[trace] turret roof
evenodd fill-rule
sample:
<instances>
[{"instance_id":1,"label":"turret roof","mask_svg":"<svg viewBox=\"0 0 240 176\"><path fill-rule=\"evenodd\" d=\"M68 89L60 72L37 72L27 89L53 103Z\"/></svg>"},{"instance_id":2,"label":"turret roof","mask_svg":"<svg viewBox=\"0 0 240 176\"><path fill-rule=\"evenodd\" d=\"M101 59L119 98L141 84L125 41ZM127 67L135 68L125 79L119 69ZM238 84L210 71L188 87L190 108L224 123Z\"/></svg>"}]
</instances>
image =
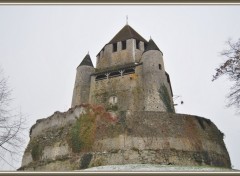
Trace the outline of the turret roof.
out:
<instances>
[{"instance_id":1,"label":"turret roof","mask_svg":"<svg viewBox=\"0 0 240 176\"><path fill-rule=\"evenodd\" d=\"M157 50L161 52L157 45L155 43L151 38L147 44L147 46L144 52L151 50Z\"/></svg>"},{"instance_id":2,"label":"turret roof","mask_svg":"<svg viewBox=\"0 0 240 176\"><path fill-rule=\"evenodd\" d=\"M117 42L122 41L133 38L144 42L147 42L144 38L135 31L132 27L127 24L127 25L124 26L113 38L108 44L116 43Z\"/></svg>"},{"instance_id":3,"label":"turret roof","mask_svg":"<svg viewBox=\"0 0 240 176\"><path fill-rule=\"evenodd\" d=\"M87 54L82 61L79 66L87 65L88 66L92 66L93 68L93 64L89 54Z\"/></svg>"}]
</instances>

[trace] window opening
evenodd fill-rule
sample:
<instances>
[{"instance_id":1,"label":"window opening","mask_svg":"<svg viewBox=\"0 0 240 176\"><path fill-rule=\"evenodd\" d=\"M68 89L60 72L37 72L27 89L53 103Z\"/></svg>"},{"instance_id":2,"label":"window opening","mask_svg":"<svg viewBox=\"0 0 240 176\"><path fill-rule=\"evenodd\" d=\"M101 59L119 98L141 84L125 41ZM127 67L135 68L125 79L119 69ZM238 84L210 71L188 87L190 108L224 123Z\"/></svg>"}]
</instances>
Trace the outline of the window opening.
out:
<instances>
[{"instance_id":1,"label":"window opening","mask_svg":"<svg viewBox=\"0 0 240 176\"><path fill-rule=\"evenodd\" d=\"M114 71L116 72L112 72L109 74L109 78L120 76L121 76L121 73L118 71Z\"/></svg>"},{"instance_id":2,"label":"window opening","mask_svg":"<svg viewBox=\"0 0 240 176\"><path fill-rule=\"evenodd\" d=\"M126 69L123 74L126 75L130 74L135 73L135 69L133 68L128 68L130 69Z\"/></svg>"},{"instance_id":3,"label":"window opening","mask_svg":"<svg viewBox=\"0 0 240 176\"><path fill-rule=\"evenodd\" d=\"M122 41L122 50L125 50L126 48L126 41Z\"/></svg>"},{"instance_id":4,"label":"window opening","mask_svg":"<svg viewBox=\"0 0 240 176\"><path fill-rule=\"evenodd\" d=\"M162 67L161 64L159 64L159 68L161 71Z\"/></svg>"},{"instance_id":5,"label":"window opening","mask_svg":"<svg viewBox=\"0 0 240 176\"><path fill-rule=\"evenodd\" d=\"M104 75L100 75L96 76L95 80L97 81L100 80L107 79L107 76L103 74Z\"/></svg>"},{"instance_id":6,"label":"window opening","mask_svg":"<svg viewBox=\"0 0 240 176\"><path fill-rule=\"evenodd\" d=\"M113 52L116 52L117 50L117 43L114 43L113 46Z\"/></svg>"}]
</instances>

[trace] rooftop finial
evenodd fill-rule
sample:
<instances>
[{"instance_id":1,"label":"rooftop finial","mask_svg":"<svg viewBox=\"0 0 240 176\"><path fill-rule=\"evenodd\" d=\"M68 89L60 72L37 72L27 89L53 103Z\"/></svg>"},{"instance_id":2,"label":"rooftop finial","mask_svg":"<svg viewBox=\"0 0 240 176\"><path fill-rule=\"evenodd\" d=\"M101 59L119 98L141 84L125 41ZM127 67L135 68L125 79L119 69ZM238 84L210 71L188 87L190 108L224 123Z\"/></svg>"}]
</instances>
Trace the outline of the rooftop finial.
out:
<instances>
[{"instance_id":1,"label":"rooftop finial","mask_svg":"<svg viewBox=\"0 0 240 176\"><path fill-rule=\"evenodd\" d=\"M88 50L88 54L89 56L89 52Z\"/></svg>"},{"instance_id":2,"label":"rooftop finial","mask_svg":"<svg viewBox=\"0 0 240 176\"><path fill-rule=\"evenodd\" d=\"M151 36L150 34L150 39L152 39Z\"/></svg>"},{"instance_id":3,"label":"rooftop finial","mask_svg":"<svg viewBox=\"0 0 240 176\"><path fill-rule=\"evenodd\" d=\"M128 26L128 14L126 17L126 23Z\"/></svg>"}]
</instances>

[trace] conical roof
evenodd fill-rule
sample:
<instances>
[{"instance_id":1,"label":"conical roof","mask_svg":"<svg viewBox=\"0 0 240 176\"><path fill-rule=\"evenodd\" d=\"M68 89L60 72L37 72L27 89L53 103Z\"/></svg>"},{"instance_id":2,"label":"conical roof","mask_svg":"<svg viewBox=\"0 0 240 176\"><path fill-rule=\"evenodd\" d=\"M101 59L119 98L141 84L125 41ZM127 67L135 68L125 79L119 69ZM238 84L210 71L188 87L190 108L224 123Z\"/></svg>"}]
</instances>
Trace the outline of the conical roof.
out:
<instances>
[{"instance_id":1,"label":"conical roof","mask_svg":"<svg viewBox=\"0 0 240 176\"><path fill-rule=\"evenodd\" d=\"M89 54L87 54L82 61L79 66L87 65L88 66L92 66L93 68L93 64Z\"/></svg>"},{"instance_id":2,"label":"conical roof","mask_svg":"<svg viewBox=\"0 0 240 176\"><path fill-rule=\"evenodd\" d=\"M133 38L144 42L147 42L144 38L135 31L132 27L127 24L127 25L124 26L113 38L108 44L116 43L117 42L122 41Z\"/></svg>"},{"instance_id":3,"label":"conical roof","mask_svg":"<svg viewBox=\"0 0 240 176\"><path fill-rule=\"evenodd\" d=\"M157 45L155 43L151 38L147 44L147 46L144 52L151 50L157 50L161 52Z\"/></svg>"}]
</instances>

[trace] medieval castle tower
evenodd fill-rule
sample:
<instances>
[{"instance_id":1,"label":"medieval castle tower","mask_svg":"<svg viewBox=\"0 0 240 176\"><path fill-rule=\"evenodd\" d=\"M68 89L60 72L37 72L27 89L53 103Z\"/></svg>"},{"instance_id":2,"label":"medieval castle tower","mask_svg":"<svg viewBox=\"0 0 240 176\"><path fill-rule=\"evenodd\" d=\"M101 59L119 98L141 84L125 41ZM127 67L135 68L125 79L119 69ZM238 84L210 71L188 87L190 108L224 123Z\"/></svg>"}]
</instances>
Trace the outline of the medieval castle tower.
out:
<instances>
[{"instance_id":1,"label":"medieval castle tower","mask_svg":"<svg viewBox=\"0 0 240 176\"><path fill-rule=\"evenodd\" d=\"M57 111L51 116L37 120L30 130L30 141L24 153L20 170L33 171L64 171L79 170L93 167L111 165L142 164L172 165L181 166L197 166L231 168L231 161L224 142L222 133L211 120L194 115L180 114L174 112L173 96L169 74L165 70L162 52L151 38L148 42L142 37L129 25L125 25L113 38L110 42L105 45L97 55L97 63L95 69L88 53L77 68L76 78L73 93L71 108L66 112Z\"/></svg>"},{"instance_id":2,"label":"medieval castle tower","mask_svg":"<svg viewBox=\"0 0 240 176\"><path fill-rule=\"evenodd\" d=\"M114 107L121 111L131 110L134 111L167 111L166 106L159 96L159 92L161 85L165 85L167 89L169 99L172 109L174 109L173 105L171 84L169 75L165 70L163 59L163 54L161 51L151 38L148 42L129 25L125 25L113 38L110 42L105 45L97 55L97 63L95 69L88 53L77 68L77 71L75 83L72 100L72 107L85 103L96 104L101 104L108 108Z\"/></svg>"}]
</instances>

